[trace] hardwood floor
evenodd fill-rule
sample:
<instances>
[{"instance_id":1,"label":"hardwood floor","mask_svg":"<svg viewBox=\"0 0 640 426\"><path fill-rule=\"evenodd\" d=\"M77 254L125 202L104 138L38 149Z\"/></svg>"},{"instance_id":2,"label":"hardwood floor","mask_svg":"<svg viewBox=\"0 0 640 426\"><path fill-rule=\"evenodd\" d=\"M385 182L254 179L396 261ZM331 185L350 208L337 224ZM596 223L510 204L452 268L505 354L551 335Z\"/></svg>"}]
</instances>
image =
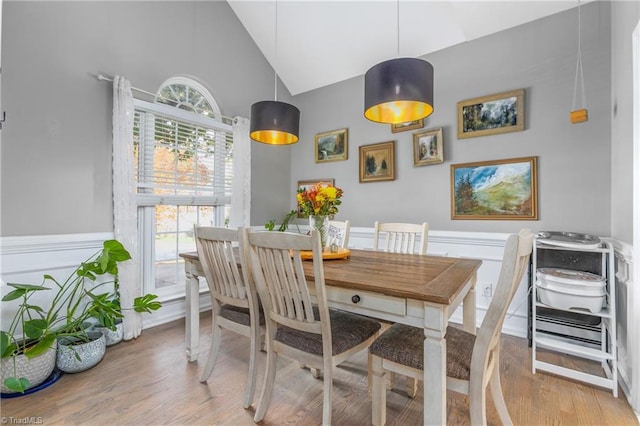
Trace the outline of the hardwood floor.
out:
<instances>
[{"instance_id":1,"label":"hardwood floor","mask_svg":"<svg viewBox=\"0 0 640 426\"><path fill-rule=\"evenodd\" d=\"M209 314L202 314L200 360L196 363L188 363L184 354L184 321L179 321L145 330L136 341L123 342L107 349L105 357L99 365L83 373L65 375L53 385L34 394L1 400L2 422L8 424L20 423L24 418L41 417L43 425L253 425L253 410L242 410L242 398L248 359L248 339L223 330L220 355L208 384L199 384L199 376L207 355L211 325ZM623 394L617 399L608 391L544 373L531 374L530 350L524 339L504 335L501 354L501 376L507 404L514 425L638 425L638 421ZM322 384L306 370L300 369L297 364L281 357L272 402L261 425L316 425L322 418ZM366 353L336 368L334 383L333 418L336 425L370 425L371 417L366 378ZM390 391L387 400L388 425L414 425L422 423L422 383L419 392L415 399L410 399L401 391ZM448 425L469 425L467 397L448 392ZM548 354L567 366L577 362L599 372L599 366L556 354ZM262 385L263 365L267 355L261 354L255 407ZM487 411L489 424L500 424L490 400Z\"/></svg>"}]
</instances>

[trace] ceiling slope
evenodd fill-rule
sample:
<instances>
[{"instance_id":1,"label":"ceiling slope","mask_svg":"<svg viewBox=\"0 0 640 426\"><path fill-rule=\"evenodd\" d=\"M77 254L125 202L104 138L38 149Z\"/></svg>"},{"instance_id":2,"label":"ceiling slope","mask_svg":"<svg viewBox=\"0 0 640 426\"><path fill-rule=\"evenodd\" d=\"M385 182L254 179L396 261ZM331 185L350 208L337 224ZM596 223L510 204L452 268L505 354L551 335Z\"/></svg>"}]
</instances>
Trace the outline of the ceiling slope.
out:
<instances>
[{"instance_id":1,"label":"ceiling slope","mask_svg":"<svg viewBox=\"0 0 640 426\"><path fill-rule=\"evenodd\" d=\"M527 1L523 0L501 1L467 1L451 0L429 1L402 0L342 1L316 0L269 0L250 1L241 0L228 0L230 6L291 94L296 95L364 74L372 65L396 57L416 57L494 33L578 6L578 0ZM277 12L277 46L276 41L276 8Z\"/></svg>"}]
</instances>

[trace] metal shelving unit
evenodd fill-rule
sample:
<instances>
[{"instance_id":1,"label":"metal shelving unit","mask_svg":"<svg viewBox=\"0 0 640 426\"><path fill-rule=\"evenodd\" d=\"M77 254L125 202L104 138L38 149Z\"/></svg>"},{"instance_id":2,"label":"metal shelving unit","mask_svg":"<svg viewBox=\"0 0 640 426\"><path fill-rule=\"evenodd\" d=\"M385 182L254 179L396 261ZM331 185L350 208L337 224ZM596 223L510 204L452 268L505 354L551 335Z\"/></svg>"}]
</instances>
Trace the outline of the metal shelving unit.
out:
<instances>
[{"instance_id":1,"label":"metal shelving unit","mask_svg":"<svg viewBox=\"0 0 640 426\"><path fill-rule=\"evenodd\" d=\"M562 247L544 243L535 238L532 265L531 329L532 351L532 372L539 370L574 379L612 390L615 398L618 394L616 323L615 269L613 247L607 242L603 242L596 248ZM581 309L561 309L540 303L537 292L538 284L537 269L548 266L587 272L597 273L606 279L606 305L600 312L596 313ZM599 321L599 342L574 336L569 333L558 333L550 331L541 318L541 311L547 315L554 312L563 317L574 315L595 320L596 325ZM604 370L604 377L539 360L538 347L599 362ZM597 256L600 271L584 271L581 264L580 257ZM557 253L560 260L551 265L545 262L548 250L563 252Z\"/></svg>"}]
</instances>

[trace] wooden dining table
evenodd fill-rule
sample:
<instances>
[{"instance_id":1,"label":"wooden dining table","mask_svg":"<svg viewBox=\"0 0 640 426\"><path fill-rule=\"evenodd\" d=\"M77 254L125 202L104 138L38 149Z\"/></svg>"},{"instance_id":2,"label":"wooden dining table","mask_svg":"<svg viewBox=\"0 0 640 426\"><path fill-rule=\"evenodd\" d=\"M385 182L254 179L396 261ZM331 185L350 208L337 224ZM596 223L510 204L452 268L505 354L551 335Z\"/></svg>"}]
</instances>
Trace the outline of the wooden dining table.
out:
<instances>
[{"instance_id":1,"label":"wooden dining table","mask_svg":"<svg viewBox=\"0 0 640 426\"><path fill-rule=\"evenodd\" d=\"M446 345L445 334L450 316L462 302L463 308L463 328L475 334L476 324L476 301L475 288L478 270L483 261L474 259L405 254L353 249L348 258L327 260L323 262L327 295L330 307L389 321L407 324L424 329L424 424L446 425ZM186 351L189 362L197 360L199 348L199 276L205 277L196 253L181 253L181 257L185 260L186 282ZM304 262L304 269L307 280L314 280L313 262Z\"/></svg>"}]
</instances>

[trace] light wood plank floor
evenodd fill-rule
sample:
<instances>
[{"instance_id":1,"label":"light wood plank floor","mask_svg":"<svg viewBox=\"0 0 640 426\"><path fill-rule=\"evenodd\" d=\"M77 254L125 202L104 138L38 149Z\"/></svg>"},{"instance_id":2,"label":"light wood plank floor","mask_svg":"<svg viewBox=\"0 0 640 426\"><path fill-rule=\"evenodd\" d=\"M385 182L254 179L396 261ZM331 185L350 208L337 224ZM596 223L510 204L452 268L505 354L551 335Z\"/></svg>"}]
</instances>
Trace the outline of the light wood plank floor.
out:
<instances>
[{"instance_id":1,"label":"light wood plank floor","mask_svg":"<svg viewBox=\"0 0 640 426\"><path fill-rule=\"evenodd\" d=\"M248 359L248 339L223 330L222 347L216 367L207 385L198 382L208 348L210 328L210 314L202 314L201 347L203 352L198 363L188 363L184 354L184 321L179 321L145 330L138 339L108 348L104 359L99 365L83 373L63 375L59 382L31 395L1 400L2 423L17 423L26 417L41 417L44 425L252 425L253 408L245 411L241 405ZM531 374L531 352L525 339L505 336L502 343L501 376L509 412L515 425L638 425L638 421L623 395L616 399L608 391L544 373ZM271 405L262 425L316 425L322 418L322 384L306 370L300 369L296 364L281 358ZM333 420L336 425L370 425L371 405L367 394L366 355L362 354L337 368L334 378ZM387 401L388 423L394 425L416 425L422 423L422 383L417 399L408 399L402 391L389 391ZM448 424L453 425L469 425L467 397L448 392ZM489 424L500 424L490 400L488 408ZM574 358L549 354L565 366L575 364ZM267 356L261 352L258 391L262 388L263 364ZM598 366L585 365L597 372Z\"/></svg>"}]
</instances>

